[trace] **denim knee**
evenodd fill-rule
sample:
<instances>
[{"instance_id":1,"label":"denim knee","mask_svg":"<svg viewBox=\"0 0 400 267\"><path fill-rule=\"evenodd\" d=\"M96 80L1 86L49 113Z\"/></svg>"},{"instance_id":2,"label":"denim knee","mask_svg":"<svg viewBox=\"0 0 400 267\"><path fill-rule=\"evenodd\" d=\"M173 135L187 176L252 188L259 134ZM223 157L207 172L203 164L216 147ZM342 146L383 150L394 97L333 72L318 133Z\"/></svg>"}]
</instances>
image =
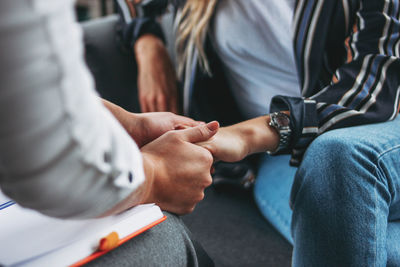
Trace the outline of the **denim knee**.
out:
<instances>
[{"instance_id":1,"label":"denim knee","mask_svg":"<svg viewBox=\"0 0 400 267\"><path fill-rule=\"evenodd\" d=\"M380 151L371 144L371 139L369 136L357 135L354 132L347 129L341 129L328 132L316 138L307 150L301 165L296 175L291 194L291 204L292 208L296 201L297 196L299 192L313 196L310 200L316 200L316 205L320 205L325 201L332 201L343 200L343 197L350 197L358 192L349 192L349 190L353 191L362 190L363 185L375 185L380 177L376 175L376 164ZM387 181L378 181L384 185Z\"/></svg>"},{"instance_id":2,"label":"denim knee","mask_svg":"<svg viewBox=\"0 0 400 267\"><path fill-rule=\"evenodd\" d=\"M291 205L293 212L291 230L295 242L293 256L294 265L307 266L316 261L320 263L315 265L349 266L369 266L373 262L386 263L386 246L392 246L387 240L386 236L392 233L387 232L389 220L397 220L400 216L400 202L396 196L400 196L400 185L399 181L400 166L398 162L400 155L400 120L390 122L339 129L325 133L314 140L307 151L296 175L291 193Z\"/></svg>"}]
</instances>

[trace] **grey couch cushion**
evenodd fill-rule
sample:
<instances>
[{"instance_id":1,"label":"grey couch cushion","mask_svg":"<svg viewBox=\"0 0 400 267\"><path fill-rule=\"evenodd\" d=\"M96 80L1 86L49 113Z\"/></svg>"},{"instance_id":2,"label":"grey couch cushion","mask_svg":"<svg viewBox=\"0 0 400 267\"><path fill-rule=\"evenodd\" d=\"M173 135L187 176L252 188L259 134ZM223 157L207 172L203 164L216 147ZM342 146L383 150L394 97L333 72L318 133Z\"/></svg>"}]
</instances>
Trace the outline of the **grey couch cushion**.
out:
<instances>
[{"instance_id":1,"label":"grey couch cushion","mask_svg":"<svg viewBox=\"0 0 400 267\"><path fill-rule=\"evenodd\" d=\"M114 15L105 18L88 21L83 24L85 47L86 51L85 55L87 64L94 76L97 90L101 96L115 103L130 111L140 112L137 94L137 69L134 57L133 50L128 50L123 47L118 39L117 28L118 16Z\"/></svg>"},{"instance_id":2,"label":"grey couch cushion","mask_svg":"<svg viewBox=\"0 0 400 267\"><path fill-rule=\"evenodd\" d=\"M216 266L290 266L292 246L279 234L272 227L262 216L258 210L253 200L251 192L230 188L216 190L212 187L206 190L205 199L199 203L194 212L183 217L184 221L195 237L204 247L210 256L214 259Z\"/></svg>"}]
</instances>

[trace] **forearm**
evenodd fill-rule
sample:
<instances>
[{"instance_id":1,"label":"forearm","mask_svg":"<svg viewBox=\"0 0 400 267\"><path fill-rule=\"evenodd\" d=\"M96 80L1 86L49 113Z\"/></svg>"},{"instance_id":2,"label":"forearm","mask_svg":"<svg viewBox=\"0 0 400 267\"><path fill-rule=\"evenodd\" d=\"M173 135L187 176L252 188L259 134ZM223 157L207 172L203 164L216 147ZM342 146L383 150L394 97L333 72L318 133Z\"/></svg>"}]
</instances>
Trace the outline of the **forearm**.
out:
<instances>
[{"instance_id":1,"label":"forearm","mask_svg":"<svg viewBox=\"0 0 400 267\"><path fill-rule=\"evenodd\" d=\"M104 99L101 99L101 100L103 104L113 115L119 122L122 126L128 133L132 138L135 134L135 129L138 127L135 127L137 121L138 123L140 119L140 114L138 114L129 112L119 106L108 101Z\"/></svg>"},{"instance_id":2,"label":"forearm","mask_svg":"<svg viewBox=\"0 0 400 267\"><path fill-rule=\"evenodd\" d=\"M238 133L242 138L244 142L246 147L247 155L248 155L260 152L273 151L278 147L279 141L279 135L276 130L269 126L270 118L269 116L262 116L257 118L242 122L236 125L230 126L232 130Z\"/></svg>"},{"instance_id":3,"label":"forearm","mask_svg":"<svg viewBox=\"0 0 400 267\"><path fill-rule=\"evenodd\" d=\"M177 114L179 109L178 107L177 88L177 78L174 67L164 43L157 37L151 34L145 34L139 38L135 44L134 48L138 69L138 91L139 101L142 112L158 112L169 111Z\"/></svg>"},{"instance_id":4,"label":"forearm","mask_svg":"<svg viewBox=\"0 0 400 267\"><path fill-rule=\"evenodd\" d=\"M144 118L143 114L138 114L129 112L119 106L112 103L106 100L102 99L103 104L113 115L118 121L125 130L136 143L140 147L144 145L144 141L146 137L146 131L148 130L145 125Z\"/></svg>"},{"instance_id":5,"label":"forearm","mask_svg":"<svg viewBox=\"0 0 400 267\"><path fill-rule=\"evenodd\" d=\"M139 68L144 64L149 63L151 63L153 59L157 60L158 59L152 57L156 56L160 48L165 50L165 46L162 40L158 37L152 34L144 34L136 41L133 49L134 51Z\"/></svg>"},{"instance_id":6,"label":"forearm","mask_svg":"<svg viewBox=\"0 0 400 267\"><path fill-rule=\"evenodd\" d=\"M249 120L230 126L221 128L214 138L206 142L199 143L198 145L202 146L210 151L214 157L214 160L219 161L234 162L239 161L249 155L260 152L275 151L278 146L279 140L279 135L273 128L268 125L270 118L269 116L262 116L257 118Z\"/></svg>"}]
</instances>

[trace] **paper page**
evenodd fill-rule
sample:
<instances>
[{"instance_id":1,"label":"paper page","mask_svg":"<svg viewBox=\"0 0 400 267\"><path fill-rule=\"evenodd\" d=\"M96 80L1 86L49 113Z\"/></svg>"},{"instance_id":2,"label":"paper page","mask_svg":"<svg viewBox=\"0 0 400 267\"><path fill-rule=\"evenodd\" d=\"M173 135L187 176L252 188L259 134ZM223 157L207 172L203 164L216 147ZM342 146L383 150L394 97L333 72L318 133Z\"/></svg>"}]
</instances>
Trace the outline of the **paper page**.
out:
<instances>
[{"instance_id":1,"label":"paper page","mask_svg":"<svg viewBox=\"0 0 400 267\"><path fill-rule=\"evenodd\" d=\"M44 258L53 259L52 254L58 255L55 259L56 261L51 266L71 264L93 253L97 248L99 240L113 231L118 232L120 239L164 216L159 208L153 204L143 205L133 208L121 214L100 219L84 220L64 220L47 217L35 211L23 208L16 204L0 211L0 264L9 265L26 261L38 260L41 256L46 255ZM26 264L31 267L34 264ZM72 262L65 262L73 260Z\"/></svg>"}]
</instances>

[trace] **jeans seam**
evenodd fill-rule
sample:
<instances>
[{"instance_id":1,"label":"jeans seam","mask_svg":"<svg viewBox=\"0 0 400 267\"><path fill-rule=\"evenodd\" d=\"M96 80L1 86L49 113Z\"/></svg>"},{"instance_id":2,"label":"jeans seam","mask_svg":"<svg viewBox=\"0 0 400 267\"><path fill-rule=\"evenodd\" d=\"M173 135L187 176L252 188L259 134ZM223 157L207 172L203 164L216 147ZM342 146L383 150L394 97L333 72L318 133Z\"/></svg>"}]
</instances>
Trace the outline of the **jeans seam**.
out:
<instances>
[{"instance_id":1,"label":"jeans seam","mask_svg":"<svg viewBox=\"0 0 400 267\"><path fill-rule=\"evenodd\" d=\"M382 176L386 176L380 165L381 161L382 158L387 154L395 150L400 149L400 145L397 145L383 151L377 155L375 165L375 170L374 174L377 178L374 183L374 187L375 201L374 206L375 204L375 241L374 262L374 266L376 266L376 259L377 255L378 245L376 241L377 231L377 217L376 215L378 211L377 210L377 189L378 180L379 172ZM386 180L388 188L387 188L391 197L393 193L390 187L390 185L388 181L387 182L388 177L386 177Z\"/></svg>"},{"instance_id":2,"label":"jeans seam","mask_svg":"<svg viewBox=\"0 0 400 267\"><path fill-rule=\"evenodd\" d=\"M400 145L397 145L395 146L383 151L384 152L379 153L376 159L376 165L377 165L379 160L386 154L394 150L399 149L400 149Z\"/></svg>"},{"instance_id":3,"label":"jeans seam","mask_svg":"<svg viewBox=\"0 0 400 267\"><path fill-rule=\"evenodd\" d=\"M374 248L374 266L376 266L376 262L377 248L377 213L378 215L377 206L377 200L378 202L377 195L377 179L375 179L374 186L374 196L375 194L374 209L375 216L374 225L374 243L375 241ZM375 175L377 175L377 167L375 167Z\"/></svg>"}]
</instances>

